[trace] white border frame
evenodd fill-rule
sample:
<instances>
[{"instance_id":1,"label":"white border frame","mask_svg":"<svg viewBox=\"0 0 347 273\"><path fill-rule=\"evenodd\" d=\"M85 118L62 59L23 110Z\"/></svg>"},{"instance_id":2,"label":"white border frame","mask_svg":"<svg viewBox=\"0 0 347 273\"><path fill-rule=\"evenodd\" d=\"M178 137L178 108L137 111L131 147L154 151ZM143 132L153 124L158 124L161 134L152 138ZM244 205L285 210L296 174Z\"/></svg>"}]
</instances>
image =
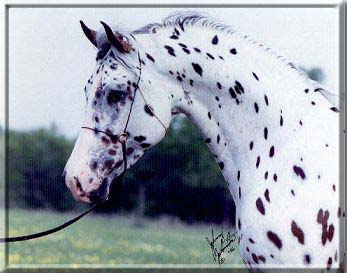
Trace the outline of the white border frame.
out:
<instances>
[{"instance_id":1,"label":"white border frame","mask_svg":"<svg viewBox=\"0 0 347 273\"><path fill-rule=\"evenodd\" d=\"M37 7L42 6L53 7L96 6L100 7L115 6L148 6L152 7L157 6L165 7L182 6L188 6L209 7L216 6L259 7L265 8L276 7L304 7L339 8L340 18L340 27L339 31L340 46L339 50L340 58L340 83L339 87L340 93L340 114L341 120L340 127L345 129L345 97L346 87L345 83L346 69L345 65L346 61L345 47L346 43L345 37L346 25L345 17L346 11L346 2L339 0L260 0L233 0L232 2L227 0L171 0L167 1L163 0L120 0L116 1L108 0L103 0L101 3L94 0L72 0L68 1L50 0L33 0L29 1L17 0L3 0L0 15L1 21L4 22L2 31L4 39L0 39L0 48L5 49L1 51L0 56L3 66L0 81L4 83L4 87L2 92L0 92L0 109L5 109L5 113L0 113L0 125L8 125L8 111L7 107L8 97L7 93L8 81L7 74L8 56L7 45L8 9L14 6L19 7ZM114 266L106 265L86 265L80 264L77 268L81 270L88 269L95 269L96 272L101 269L202 269L217 269L219 265L172 265L168 264L146 265L118 265ZM345 167L343 163L345 162L345 149L340 153L340 196L341 200L345 200ZM53 265L49 266L33 265L16 266L15 269L21 270L26 269L75 269L77 266L66 264L61 265ZM7 267L7 249L5 245L0 245L0 271L13 271L14 267ZM340 227L340 247L345 251L345 223L341 220ZM6 222L6 216L2 207L6 207L6 204L0 204L0 222ZM342 131L340 138L340 147L345 148L345 136ZM6 157L0 153L0 168L4 168L3 163L6 162ZM225 265L222 269L237 269L238 272L245 270L238 267ZM0 170L0 183L3 183L4 179ZM0 237L4 237L4 231L0 228ZM297 272L306 272L308 271L300 268ZM345 211L345 202L342 210ZM345 259L345 270L347 264ZM277 272L282 269L276 269ZM0 145L5 145L1 142ZM5 196L5 193L0 193ZM4 258L6 262L3 263Z\"/></svg>"}]
</instances>

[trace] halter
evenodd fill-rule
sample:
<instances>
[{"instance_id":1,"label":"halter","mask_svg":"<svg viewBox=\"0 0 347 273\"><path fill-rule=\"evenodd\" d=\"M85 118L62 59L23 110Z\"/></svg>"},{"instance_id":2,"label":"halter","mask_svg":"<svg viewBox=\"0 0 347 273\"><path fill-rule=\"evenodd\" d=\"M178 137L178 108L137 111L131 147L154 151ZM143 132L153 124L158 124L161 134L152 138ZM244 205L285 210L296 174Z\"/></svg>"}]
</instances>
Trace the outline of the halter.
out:
<instances>
[{"instance_id":1,"label":"halter","mask_svg":"<svg viewBox=\"0 0 347 273\"><path fill-rule=\"evenodd\" d=\"M135 87L133 100L132 100L129 111L123 131L120 135L118 135L94 128L83 126L80 128L102 133L108 136L112 139L118 140L121 143L122 147L123 160L124 164L124 168L122 174L119 176L124 176L125 173L127 168L126 153L126 143L128 139L128 136L127 129L132 111L133 110L133 106L136 96L137 91L139 91L146 105L149 105L146 100L144 95L139 86L141 79L142 74L142 70L140 54L138 52L139 70L139 76L136 83ZM166 135L168 129L160 119L154 112L151 108L151 111L153 115L158 121L164 129Z\"/></svg>"},{"instance_id":2,"label":"halter","mask_svg":"<svg viewBox=\"0 0 347 273\"><path fill-rule=\"evenodd\" d=\"M105 134L111 138L116 139L121 143L124 169L122 173L111 182L111 186L122 182L122 181L127 169L126 147L126 143L128 139L127 129L132 111L137 91L139 91L146 105L148 105L143 93L139 88L139 84L141 79L142 73L141 61L139 52L138 51L139 69L139 77L138 77L134 92L134 97L131 103L129 111L123 132L119 135L114 135L116 134L106 132L98 129L85 126L80 127L83 129L91 130L95 132L99 132ZM88 214L96 208L112 200L112 196L109 196L106 200L96 203L90 208L81 214L63 224L48 230L32 234L21 236L12 237L0 238L0 243L7 243L12 242L25 241L34 239L45 236L59 231L71 225L79 220L83 217ZM151 111L153 115L163 127L166 135L168 129L155 113L151 108Z\"/></svg>"}]
</instances>

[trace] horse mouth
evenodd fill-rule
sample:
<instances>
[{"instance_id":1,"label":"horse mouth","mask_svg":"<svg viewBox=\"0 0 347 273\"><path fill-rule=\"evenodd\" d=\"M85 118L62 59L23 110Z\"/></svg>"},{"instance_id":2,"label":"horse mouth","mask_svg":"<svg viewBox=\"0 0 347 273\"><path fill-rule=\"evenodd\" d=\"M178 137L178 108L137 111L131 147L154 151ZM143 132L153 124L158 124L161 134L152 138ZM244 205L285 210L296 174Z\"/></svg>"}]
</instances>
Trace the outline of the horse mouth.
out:
<instances>
[{"instance_id":1,"label":"horse mouth","mask_svg":"<svg viewBox=\"0 0 347 273\"><path fill-rule=\"evenodd\" d=\"M90 203L99 203L107 200L109 192L108 181L107 177L106 179L105 177L98 188L88 193L88 198Z\"/></svg>"},{"instance_id":2,"label":"horse mouth","mask_svg":"<svg viewBox=\"0 0 347 273\"><path fill-rule=\"evenodd\" d=\"M93 203L93 202L90 198L90 197L86 195L84 196L78 196L77 198L75 197L76 200L80 202L89 203Z\"/></svg>"}]
</instances>

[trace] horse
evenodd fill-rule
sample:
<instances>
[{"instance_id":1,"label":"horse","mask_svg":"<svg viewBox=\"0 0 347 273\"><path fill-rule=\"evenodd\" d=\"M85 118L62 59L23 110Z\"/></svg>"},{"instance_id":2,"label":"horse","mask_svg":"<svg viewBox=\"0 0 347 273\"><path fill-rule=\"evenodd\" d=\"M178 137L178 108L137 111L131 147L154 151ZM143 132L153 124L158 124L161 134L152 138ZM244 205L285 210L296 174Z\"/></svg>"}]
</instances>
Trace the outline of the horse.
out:
<instances>
[{"instance_id":1,"label":"horse","mask_svg":"<svg viewBox=\"0 0 347 273\"><path fill-rule=\"evenodd\" d=\"M293 64L270 49L207 15L195 12L176 12L164 19L162 23L153 23L131 32L116 27L112 28L104 22L98 31L90 29L81 21L81 27L86 36L97 50L96 65L85 87L86 106L84 122L64 172L66 184L76 199L83 202L97 202L107 200L112 180L136 163L145 152L163 139L173 117L179 113L186 115L199 129L208 147L219 165L236 205L236 229L240 254L247 268L254 271L275 268L323 268L328 271L336 270L344 255L339 248L339 221L344 216L339 199L339 108L334 96Z\"/></svg>"}]
</instances>

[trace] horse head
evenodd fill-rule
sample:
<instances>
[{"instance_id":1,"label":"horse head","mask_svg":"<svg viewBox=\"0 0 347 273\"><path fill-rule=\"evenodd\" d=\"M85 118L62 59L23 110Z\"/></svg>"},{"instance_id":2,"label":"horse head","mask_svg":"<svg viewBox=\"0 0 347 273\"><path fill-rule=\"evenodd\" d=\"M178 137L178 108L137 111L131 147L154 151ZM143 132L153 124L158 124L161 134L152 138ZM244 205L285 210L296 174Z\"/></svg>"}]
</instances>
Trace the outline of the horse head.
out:
<instances>
[{"instance_id":1,"label":"horse head","mask_svg":"<svg viewBox=\"0 0 347 273\"><path fill-rule=\"evenodd\" d=\"M82 30L90 41L98 50L95 68L84 89L86 100L86 104L84 122L71 155L66 165L64 172L66 183L76 200L87 202L104 201L108 197L111 181L123 172L125 168L132 166L144 153L148 149L157 143L164 137L171 118L170 103L165 93L158 85L154 86L149 80L144 81L141 67L140 48L134 36L123 31L113 30L106 24L101 22L103 28L99 31L90 30L81 20ZM122 150L121 140L126 142L126 151ZM126 154L126 165L123 157L123 151Z\"/></svg>"}]
</instances>

